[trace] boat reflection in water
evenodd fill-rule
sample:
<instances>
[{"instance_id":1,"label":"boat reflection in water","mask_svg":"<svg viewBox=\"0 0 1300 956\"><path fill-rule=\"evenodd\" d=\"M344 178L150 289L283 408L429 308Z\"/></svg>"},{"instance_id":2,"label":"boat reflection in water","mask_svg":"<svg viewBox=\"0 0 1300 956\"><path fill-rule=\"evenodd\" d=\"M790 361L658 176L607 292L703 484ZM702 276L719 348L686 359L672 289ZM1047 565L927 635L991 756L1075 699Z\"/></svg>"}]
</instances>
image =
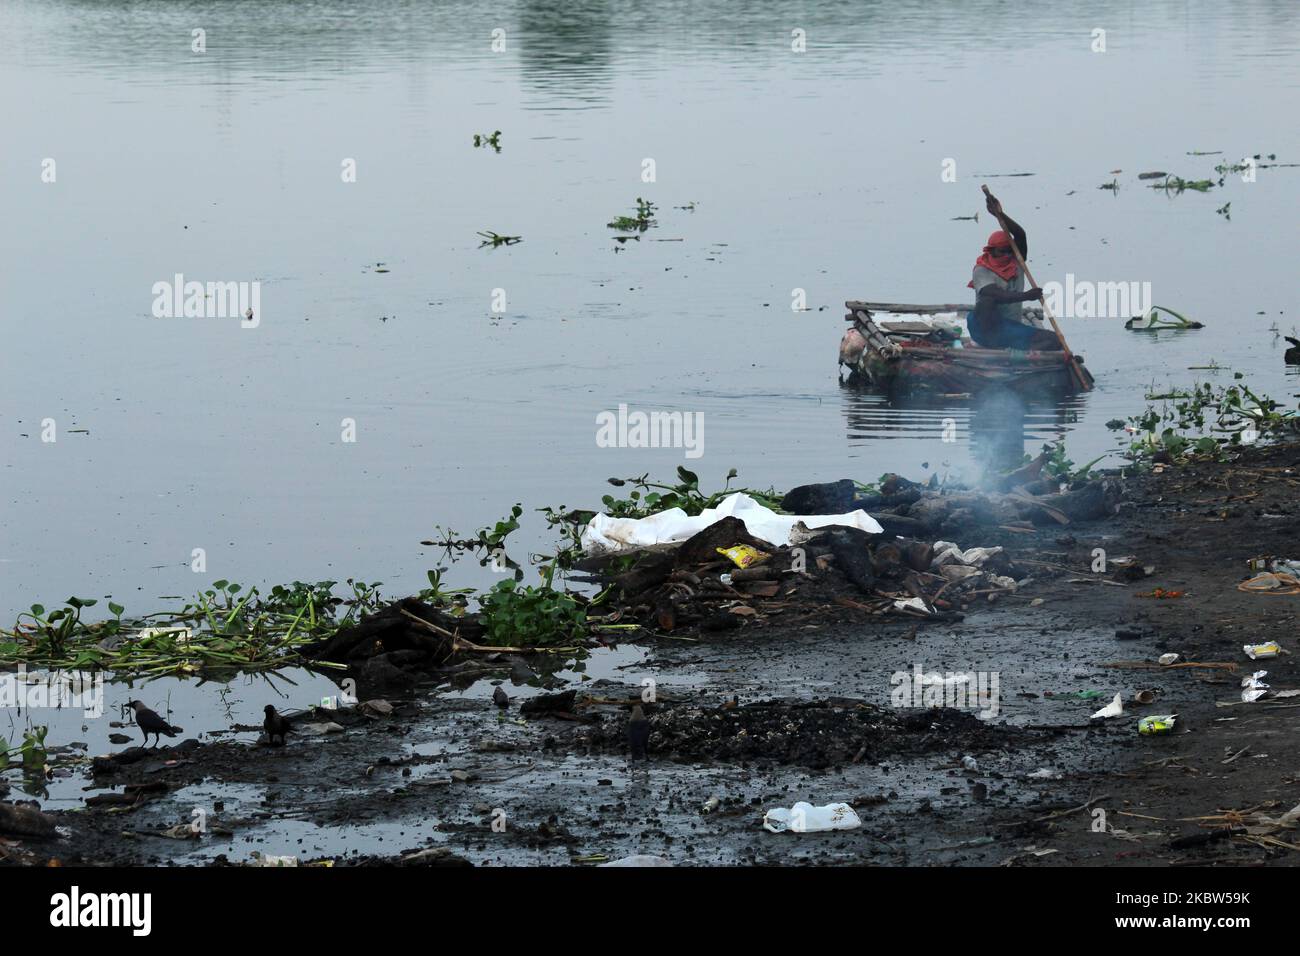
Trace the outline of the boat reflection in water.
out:
<instances>
[{"instance_id":1,"label":"boat reflection in water","mask_svg":"<svg viewBox=\"0 0 1300 956\"><path fill-rule=\"evenodd\" d=\"M1043 445L1057 441L1075 426L1083 409L1086 395L1031 398L1008 389L991 388L974 395L919 396L890 398L844 383L841 389L850 447L860 446L878 451L882 440L898 439L885 459L877 459L857 477L866 482L892 470L914 480L925 480L927 469L966 483L979 482L983 477L1008 472L1022 465L1026 455L1038 455Z\"/></svg>"}]
</instances>

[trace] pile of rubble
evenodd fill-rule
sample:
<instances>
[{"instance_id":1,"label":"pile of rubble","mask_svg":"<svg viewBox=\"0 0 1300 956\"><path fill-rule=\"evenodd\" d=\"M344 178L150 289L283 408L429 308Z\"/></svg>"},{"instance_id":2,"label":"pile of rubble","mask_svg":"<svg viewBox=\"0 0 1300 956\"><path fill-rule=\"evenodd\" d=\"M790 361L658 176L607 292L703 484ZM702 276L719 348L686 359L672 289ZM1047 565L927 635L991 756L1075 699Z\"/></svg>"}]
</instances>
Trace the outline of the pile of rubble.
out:
<instances>
[{"instance_id":1,"label":"pile of rubble","mask_svg":"<svg viewBox=\"0 0 1300 956\"><path fill-rule=\"evenodd\" d=\"M851 610L953 620L971 601L1017 590L1029 576L1002 547L961 547L956 540L980 540L986 533L1031 531L1038 525L1058 526L1113 515L1121 495L1118 481L1104 477L1065 491L1033 474L1030 481L1009 485L1007 490L984 491L919 484L894 475L885 476L877 493L862 496L851 480L795 487L781 502L785 513L838 516L866 510L882 530L880 534L838 525L809 528L803 521L794 524L785 543L757 539L739 517L722 517L682 543L600 555L583 565L614 585L618 619L634 621L667 632L690 628L712 631L730 629L783 612Z\"/></svg>"}]
</instances>

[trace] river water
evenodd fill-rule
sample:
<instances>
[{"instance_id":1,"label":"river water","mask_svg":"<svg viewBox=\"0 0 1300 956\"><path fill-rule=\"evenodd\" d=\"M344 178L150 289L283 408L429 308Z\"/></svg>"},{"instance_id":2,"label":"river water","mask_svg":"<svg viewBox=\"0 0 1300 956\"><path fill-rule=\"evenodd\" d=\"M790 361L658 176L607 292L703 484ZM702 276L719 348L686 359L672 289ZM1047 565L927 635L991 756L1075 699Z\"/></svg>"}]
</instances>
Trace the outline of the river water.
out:
<instances>
[{"instance_id":1,"label":"river water","mask_svg":"<svg viewBox=\"0 0 1300 956\"><path fill-rule=\"evenodd\" d=\"M1289 2L1063 4L619 2L90 2L6 0L0 6L1 313L5 344L0 372L0 614L78 594L149 612L220 577L252 584L357 576L409 594L441 556L419 544L440 526L468 534L524 504L519 555L549 540L533 507L596 505L609 475L668 475L684 463L715 488L731 467L751 487L969 469L981 444L1014 456L1061 436L1080 463L1117 447L1104 422L1142 412L1150 386L1245 379L1289 404L1300 383L1282 364L1283 339L1297 327L1294 269L1300 186L1300 162L1300 7ZM1206 324L1181 335L1126 333L1121 318L1063 318L1064 332L1098 379L1093 394L1016 413L1012 432L982 432L967 400L906 409L840 385L835 361L846 299L965 302L971 265L991 227L978 186L987 181L1028 231L1038 281L1150 282L1152 298ZM619 406L703 416L699 450L601 447L596 417ZM255 327L234 318L156 317L154 285L185 279L260 283ZM1214 165L1262 154L1254 181L1233 172L1206 194L1146 189L1140 171L1218 179ZM658 204L657 225L623 245L605 223L633 211L638 196ZM479 230L524 237L517 245L480 249ZM450 572L451 584L484 584L477 564ZM472 135L497 130L502 150L473 147Z\"/></svg>"}]
</instances>

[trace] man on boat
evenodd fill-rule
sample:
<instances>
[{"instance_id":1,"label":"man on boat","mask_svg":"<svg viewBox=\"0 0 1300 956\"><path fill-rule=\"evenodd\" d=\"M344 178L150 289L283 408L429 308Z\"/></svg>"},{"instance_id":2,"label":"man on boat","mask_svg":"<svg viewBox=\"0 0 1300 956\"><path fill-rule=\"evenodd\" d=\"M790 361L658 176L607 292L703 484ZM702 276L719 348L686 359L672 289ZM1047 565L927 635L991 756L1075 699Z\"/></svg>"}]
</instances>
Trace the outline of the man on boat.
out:
<instances>
[{"instance_id":1,"label":"man on boat","mask_svg":"<svg viewBox=\"0 0 1300 956\"><path fill-rule=\"evenodd\" d=\"M971 340L979 347L1026 350L1060 350L1060 343L1054 332L1031 325L1023 316L1020 303L1041 298L1042 290L1038 288L1024 290L1024 276L1011 247L1012 237L1022 256L1027 257L1027 238L1023 228L1003 212L999 201L989 193L986 203L987 210L995 217L1001 216L1012 235L1002 230L993 232L974 266L969 286L977 292L976 309L966 317Z\"/></svg>"}]
</instances>

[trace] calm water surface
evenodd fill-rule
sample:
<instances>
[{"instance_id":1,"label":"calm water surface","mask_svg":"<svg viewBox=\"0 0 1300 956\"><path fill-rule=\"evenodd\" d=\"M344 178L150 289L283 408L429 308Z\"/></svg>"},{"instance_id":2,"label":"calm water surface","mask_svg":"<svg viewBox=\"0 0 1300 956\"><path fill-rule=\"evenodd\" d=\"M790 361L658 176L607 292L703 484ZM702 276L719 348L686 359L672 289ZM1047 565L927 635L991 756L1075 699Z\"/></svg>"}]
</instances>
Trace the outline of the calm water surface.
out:
<instances>
[{"instance_id":1,"label":"calm water surface","mask_svg":"<svg viewBox=\"0 0 1300 956\"><path fill-rule=\"evenodd\" d=\"M1300 163L1300 7L1291 1L1100 3L1084 14L1060 3L538 3L4 2L0 6L0 213L0 309L5 341L0 369L0 614L74 594L113 598L142 613L221 577L251 583L359 576L402 594L420 586L439 555L418 545L440 525L468 533L522 504L594 505L608 475L666 474L686 462L712 487L734 466L744 484L784 487L811 480L967 470L983 448L1014 455L1062 435L1079 462L1115 447L1104 421L1141 412L1149 385L1232 380L1232 369L1278 399L1298 391L1271 326L1291 335L1297 324L1294 273L1300 168L1260 169L1257 181L1171 197L1137 182L1144 169L1215 179L1214 164L1257 152ZM978 189L988 181L1028 231L1038 280L1150 281L1155 299L1207 324L1199 333L1160 337L1124 332L1120 320L1066 319L1067 337L1097 376L1097 391L1071 402L1025 410L1012 434L983 427L967 402L903 410L839 385L835 360L846 298L923 302L965 300L971 264L991 227ZM152 317L152 284L178 273L197 280L261 281L260 324ZM704 413L704 453L596 447L595 415L618 406ZM659 204L658 227L620 247L605 224L644 196ZM478 249L479 229L525 237L511 248ZM517 547L535 550L548 540L541 522L530 518ZM502 153L472 148L471 134L500 129ZM453 583L484 584L478 566L452 571ZM207 573L190 571L192 549L206 549ZM207 53L191 53L192 29L206 30ZM791 311L793 289L806 289L809 311ZM1107 52L1091 51L1093 28L1106 29ZM807 52L791 52L793 29L806 30ZM56 160L57 182L41 182L43 159ZM491 312L493 289L506 290L506 313ZM357 441L341 441L342 419L356 420ZM40 441L45 418L56 420L58 441ZM356 160L357 182L341 182L343 160ZM946 418L957 421L957 442L940 441ZM941 181L942 162L956 160L957 182ZM641 181L644 159L655 160L657 181Z\"/></svg>"}]
</instances>

